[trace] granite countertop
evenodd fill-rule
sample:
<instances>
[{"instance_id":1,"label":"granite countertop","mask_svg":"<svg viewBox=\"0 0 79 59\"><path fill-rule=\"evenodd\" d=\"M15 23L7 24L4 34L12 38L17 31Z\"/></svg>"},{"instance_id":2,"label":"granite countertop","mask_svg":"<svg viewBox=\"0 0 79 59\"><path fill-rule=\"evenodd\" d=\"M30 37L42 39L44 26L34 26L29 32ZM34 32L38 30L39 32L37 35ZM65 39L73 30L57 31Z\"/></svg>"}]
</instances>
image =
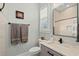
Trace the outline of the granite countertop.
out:
<instances>
[{"instance_id":1,"label":"granite countertop","mask_svg":"<svg viewBox=\"0 0 79 59\"><path fill-rule=\"evenodd\" d=\"M39 43L42 44L47 47L61 54L65 56L79 56L79 46L74 44L64 43L60 44L59 42L53 41L43 41Z\"/></svg>"}]
</instances>

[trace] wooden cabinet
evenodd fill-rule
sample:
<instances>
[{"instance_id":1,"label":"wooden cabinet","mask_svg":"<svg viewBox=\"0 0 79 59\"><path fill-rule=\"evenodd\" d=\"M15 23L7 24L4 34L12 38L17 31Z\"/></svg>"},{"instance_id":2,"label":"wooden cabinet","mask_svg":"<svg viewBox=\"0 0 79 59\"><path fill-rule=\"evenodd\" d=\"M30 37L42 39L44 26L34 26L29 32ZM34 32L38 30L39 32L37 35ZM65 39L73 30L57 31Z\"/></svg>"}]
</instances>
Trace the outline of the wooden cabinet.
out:
<instances>
[{"instance_id":1,"label":"wooden cabinet","mask_svg":"<svg viewBox=\"0 0 79 59\"><path fill-rule=\"evenodd\" d=\"M41 45L41 51L40 55L43 56L64 56L59 53L43 45Z\"/></svg>"}]
</instances>

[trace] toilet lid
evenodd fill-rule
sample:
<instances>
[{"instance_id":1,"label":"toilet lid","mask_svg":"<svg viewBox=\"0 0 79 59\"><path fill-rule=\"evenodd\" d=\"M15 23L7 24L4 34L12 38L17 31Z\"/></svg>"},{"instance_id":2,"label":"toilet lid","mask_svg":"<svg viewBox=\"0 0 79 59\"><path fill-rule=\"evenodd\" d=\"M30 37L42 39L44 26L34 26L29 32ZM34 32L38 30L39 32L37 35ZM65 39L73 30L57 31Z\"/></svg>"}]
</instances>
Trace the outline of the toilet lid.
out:
<instances>
[{"instance_id":1,"label":"toilet lid","mask_svg":"<svg viewBox=\"0 0 79 59\"><path fill-rule=\"evenodd\" d=\"M28 51L31 52L35 52L40 51L40 47L33 47Z\"/></svg>"}]
</instances>

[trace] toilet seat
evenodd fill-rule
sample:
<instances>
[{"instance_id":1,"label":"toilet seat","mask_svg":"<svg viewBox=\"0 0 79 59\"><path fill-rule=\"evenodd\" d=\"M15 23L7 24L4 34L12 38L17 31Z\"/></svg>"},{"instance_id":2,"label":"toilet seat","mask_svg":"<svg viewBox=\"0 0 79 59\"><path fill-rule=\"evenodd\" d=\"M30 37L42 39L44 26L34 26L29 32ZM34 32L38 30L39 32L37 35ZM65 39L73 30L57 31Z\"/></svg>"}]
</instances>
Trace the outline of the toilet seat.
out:
<instances>
[{"instance_id":1,"label":"toilet seat","mask_svg":"<svg viewBox=\"0 0 79 59\"><path fill-rule=\"evenodd\" d=\"M40 47L33 47L28 51L31 52L39 52L40 51Z\"/></svg>"}]
</instances>

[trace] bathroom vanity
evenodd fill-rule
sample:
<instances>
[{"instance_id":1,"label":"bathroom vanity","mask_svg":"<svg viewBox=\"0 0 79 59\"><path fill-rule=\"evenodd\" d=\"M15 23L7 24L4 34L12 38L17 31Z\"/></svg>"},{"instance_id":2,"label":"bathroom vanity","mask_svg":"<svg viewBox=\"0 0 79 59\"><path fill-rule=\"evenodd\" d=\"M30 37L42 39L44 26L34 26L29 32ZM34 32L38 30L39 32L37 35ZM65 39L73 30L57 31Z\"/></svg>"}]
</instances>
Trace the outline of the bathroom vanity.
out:
<instances>
[{"instance_id":1,"label":"bathroom vanity","mask_svg":"<svg viewBox=\"0 0 79 59\"><path fill-rule=\"evenodd\" d=\"M41 56L61 56L63 55L57 52L52 49L50 49L50 48L43 45L41 45Z\"/></svg>"},{"instance_id":2,"label":"bathroom vanity","mask_svg":"<svg viewBox=\"0 0 79 59\"><path fill-rule=\"evenodd\" d=\"M53 41L49 43L45 41L41 42L40 41L41 47L41 51L40 55L43 56L79 56L79 48L78 44L74 44L66 43L59 44L61 43L54 41L53 43Z\"/></svg>"},{"instance_id":3,"label":"bathroom vanity","mask_svg":"<svg viewBox=\"0 0 79 59\"><path fill-rule=\"evenodd\" d=\"M49 43L46 41L40 42L41 46L41 56L79 56L79 19L78 21L79 15L79 4L71 3L63 3L59 4L55 3L53 6L52 11L52 16L51 16L53 23L52 22L53 30L53 39L56 40L58 41L56 41L51 41L51 43ZM58 42L59 39L62 38L64 42L64 43L61 44ZM47 35L47 36L51 37L51 35ZM43 31L41 31L45 33L47 32ZM46 35L46 34L44 35L45 37ZM46 29L45 26L44 28ZM43 19L45 19L44 17ZM41 26L43 26L42 24ZM41 29L43 29L42 27Z\"/></svg>"}]
</instances>

